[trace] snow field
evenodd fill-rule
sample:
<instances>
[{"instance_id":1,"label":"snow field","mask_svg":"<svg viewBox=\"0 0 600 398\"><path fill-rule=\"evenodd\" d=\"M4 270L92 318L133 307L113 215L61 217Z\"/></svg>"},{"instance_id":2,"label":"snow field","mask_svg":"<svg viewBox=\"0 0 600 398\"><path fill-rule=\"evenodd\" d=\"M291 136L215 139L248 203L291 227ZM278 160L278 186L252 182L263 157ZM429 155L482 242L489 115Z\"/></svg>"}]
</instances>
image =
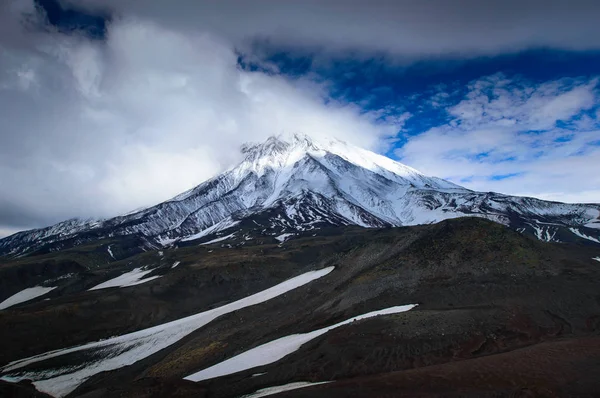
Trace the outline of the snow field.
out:
<instances>
[{"instance_id":1,"label":"snow field","mask_svg":"<svg viewBox=\"0 0 600 398\"><path fill-rule=\"evenodd\" d=\"M115 287L125 287L132 286L147 282L157 278L161 276L155 276L143 279L144 276L152 272L154 269L147 270L143 270L140 268L136 268L131 271L125 273L117 277L104 282L97 285L88 290L95 290L108 288Z\"/></svg>"},{"instance_id":2,"label":"snow field","mask_svg":"<svg viewBox=\"0 0 600 398\"><path fill-rule=\"evenodd\" d=\"M44 295L56 288L57 287L50 287L36 286L31 288L27 288L9 297L0 303L0 310L8 308L17 304L29 301L33 299Z\"/></svg>"},{"instance_id":3,"label":"snow field","mask_svg":"<svg viewBox=\"0 0 600 398\"><path fill-rule=\"evenodd\" d=\"M417 306L413 304L409 305L397 306L360 315L327 327L307 333L289 335L272 341L251 349L231 358L205 369L183 378L192 381L200 381L231 374L256 367L273 363L296 351L304 344L322 335L331 330L358 320L370 318L380 315L393 314L407 311Z\"/></svg>"},{"instance_id":4,"label":"snow field","mask_svg":"<svg viewBox=\"0 0 600 398\"><path fill-rule=\"evenodd\" d=\"M285 385L270 387L258 390L254 393L245 395L240 398L257 398L271 395L286 391L312 386L323 384L330 383L328 380L323 382L317 382L313 383L309 382L298 382L290 383Z\"/></svg>"},{"instance_id":5,"label":"snow field","mask_svg":"<svg viewBox=\"0 0 600 398\"><path fill-rule=\"evenodd\" d=\"M322 269L308 272L287 280L268 289L217 308L184 318L131 333L75 347L53 351L9 363L1 371L6 374L1 378L7 380L19 380L30 379L38 390L57 397L65 396L90 377L101 372L113 370L132 364L153 354L171 345L192 332L204 326L220 316L243 308L264 302L333 272L334 266ZM57 357L63 357L63 365L59 368L30 372L15 371L31 364ZM101 356L90 356L89 362L81 363L82 354L93 354L101 353ZM68 355L76 352L80 355Z\"/></svg>"}]
</instances>

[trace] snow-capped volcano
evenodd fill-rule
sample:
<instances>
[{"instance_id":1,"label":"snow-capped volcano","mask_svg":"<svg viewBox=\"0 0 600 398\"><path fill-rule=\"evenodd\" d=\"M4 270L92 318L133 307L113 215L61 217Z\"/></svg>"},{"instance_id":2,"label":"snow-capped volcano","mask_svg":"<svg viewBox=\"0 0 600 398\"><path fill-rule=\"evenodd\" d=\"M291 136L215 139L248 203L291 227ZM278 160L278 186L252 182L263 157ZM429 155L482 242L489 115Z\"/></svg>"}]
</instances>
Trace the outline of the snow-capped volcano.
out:
<instances>
[{"instance_id":1,"label":"snow-capped volcano","mask_svg":"<svg viewBox=\"0 0 600 398\"><path fill-rule=\"evenodd\" d=\"M55 250L93 240L118 236L136 236L146 244L154 247L199 239L205 241L250 240L259 236L284 237L329 226L356 225L367 227L399 226L430 223L462 216L474 216L488 218L545 240L567 240L578 237L599 243L600 205L567 204L489 193L475 192L439 178L426 176L414 169L385 157L334 139L316 140L298 134L288 137L272 137L260 144L248 144L241 147L245 159L236 166L188 191L160 204L131 214L100 221L67 221L48 228L18 233L0 241L0 255L20 255L40 250Z\"/></svg>"},{"instance_id":2,"label":"snow-capped volcano","mask_svg":"<svg viewBox=\"0 0 600 398\"><path fill-rule=\"evenodd\" d=\"M336 140L318 141L297 134L288 139L272 137L262 144L243 146L242 151L246 155L241 164L173 199L179 202L214 194L225 199L231 212L244 211L252 213L285 205L287 214L299 227L303 224L302 219L292 215L307 209L289 203L297 202L309 205L304 200L309 197L326 202L333 215L345 220L344 224L356 224L365 226L404 225L407 221L395 207L398 198L403 196L411 189L433 189L442 191L469 192L464 188L438 178L428 177L411 168L390 159ZM196 213L195 225L204 225L206 216L204 210ZM217 205L220 210L222 202Z\"/></svg>"}]
</instances>

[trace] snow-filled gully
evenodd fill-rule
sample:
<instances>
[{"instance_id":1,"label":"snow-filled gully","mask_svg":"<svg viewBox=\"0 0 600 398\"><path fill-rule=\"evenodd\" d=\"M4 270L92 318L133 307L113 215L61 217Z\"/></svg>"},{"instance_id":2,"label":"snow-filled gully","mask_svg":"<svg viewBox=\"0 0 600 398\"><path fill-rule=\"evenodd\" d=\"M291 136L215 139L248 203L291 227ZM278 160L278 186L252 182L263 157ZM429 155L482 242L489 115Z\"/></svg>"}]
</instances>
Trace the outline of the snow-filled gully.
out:
<instances>
[{"instance_id":1,"label":"snow-filled gully","mask_svg":"<svg viewBox=\"0 0 600 398\"><path fill-rule=\"evenodd\" d=\"M241 398L257 398L277 394L281 392L293 390L308 387L317 385L331 383L328 381L323 382L313 382L315 383L307 382L297 382L291 383L284 385L265 388L257 391L251 394L245 395Z\"/></svg>"},{"instance_id":2,"label":"snow-filled gully","mask_svg":"<svg viewBox=\"0 0 600 398\"><path fill-rule=\"evenodd\" d=\"M115 287L127 287L137 285L148 282L155 279L160 277L160 275L146 278L144 278L147 274L151 273L155 269L143 270L140 268L136 268L131 271L125 273L117 277L104 282L97 285L88 290L95 290L108 288Z\"/></svg>"},{"instance_id":3,"label":"snow-filled gully","mask_svg":"<svg viewBox=\"0 0 600 398\"><path fill-rule=\"evenodd\" d=\"M289 335L272 341L256 347L201 371L200 371L184 378L191 381L199 381L231 374L256 367L273 363L296 351L304 344L322 335L331 330L358 320L374 317L379 315L394 314L407 311L415 307L415 303L410 305L396 306L356 316L330 326L306 333Z\"/></svg>"},{"instance_id":4,"label":"snow-filled gully","mask_svg":"<svg viewBox=\"0 0 600 398\"><path fill-rule=\"evenodd\" d=\"M114 370L137 362L171 345L222 315L269 300L324 276L333 271L334 266L319 270L311 271L290 279L263 291L220 307L174 321L135 332L75 347L57 350L12 362L2 368L3 375L1 379L12 382L30 379L38 390L60 398L71 392L90 377L104 371ZM57 357L63 357L61 367L40 371L30 372L19 370L31 364ZM89 362L81 363L82 354L89 354Z\"/></svg>"},{"instance_id":5,"label":"snow-filled gully","mask_svg":"<svg viewBox=\"0 0 600 398\"><path fill-rule=\"evenodd\" d=\"M36 286L31 288L27 288L11 296L0 303L0 310L5 309L18 304L32 300L36 298L45 295L57 287L50 287Z\"/></svg>"}]
</instances>

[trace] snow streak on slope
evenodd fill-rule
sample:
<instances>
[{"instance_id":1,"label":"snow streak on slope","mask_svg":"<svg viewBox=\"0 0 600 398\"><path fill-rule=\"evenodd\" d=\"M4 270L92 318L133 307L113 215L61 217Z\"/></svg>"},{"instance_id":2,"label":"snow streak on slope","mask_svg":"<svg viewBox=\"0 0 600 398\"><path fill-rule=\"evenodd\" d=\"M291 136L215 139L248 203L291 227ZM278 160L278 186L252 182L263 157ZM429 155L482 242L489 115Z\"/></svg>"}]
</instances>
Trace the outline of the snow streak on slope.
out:
<instances>
[{"instance_id":1,"label":"snow streak on slope","mask_svg":"<svg viewBox=\"0 0 600 398\"><path fill-rule=\"evenodd\" d=\"M29 301L33 299L44 295L56 288L57 287L48 287L36 286L31 288L27 288L11 296L0 303L0 310L8 308L17 304Z\"/></svg>"},{"instance_id":2,"label":"snow streak on slope","mask_svg":"<svg viewBox=\"0 0 600 398\"><path fill-rule=\"evenodd\" d=\"M93 287L88 290L95 290L113 287L124 287L131 286L147 282L157 278L161 276L155 276L144 279L143 277L153 271L153 269L147 270L143 270L140 268L136 268L131 271L125 273L117 277L104 282Z\"/></svg>"},{"instance_id":3,"label":"snow streak on slope","mask_svg":"<svg viewBox=\"0 0 600 398\"><path fill-rule=\"evenodd\" d=\"M284 243L288 238L294 235L293 233L286 233L275 237L275 239L279 241L280 243Z\"/></svg>"},{"instance_id":4,"label":"snow streak on slope","mask_svg":"<svg viewBox=\"0 0 600 398\"><path fill-rule=\"evenodd\" d=\"M558 230L555 226L541 225L534 224L528 223L534 231L536 237L540 240L548 242L555 241L555 236Z\"/></svg>"},{"instance_id":5,"label":"snow streak on slope","mask_svg":"<svg viewBox=\"0 0 600 398\"><path fill-rule=\"evenodd\" d=\"M193 381L199 381L218 377L235 373L252 368L269 364L276 362L300 348L304 344L322 335L331 330L358 320L374 317L379 315L394 314L407 311L415 307L417 305L403 305L376 311L357 316L330 326L307 333L290 335L272 341L254 348L208 368L188 376L184 378Z\"/></svg>"},{"instance_id":6,"label":"snow streak on slope","mask_svg":"<svg viewBox=\"0 0 600 398\"><path fill-rule=\"evenodd\" d=\"M323 382L298 382L290 383L285 385L270 387L258 390L254 393L242 396L242 398L257 398L271 395L286 391L294 390L296 389L323 384L330 383L330 381L325 381Z\"/></svg>"},{"instance_id":7,"label":"snow streak on slope","mask_svg":"<svg viewBox=\"0 0 600 398\"><path fill-rule=\"evenodd\" d=\"M38 390L60 397L68 394L90 377L96 374L130 365L155 353L173 344L195 330L207 324L222 315L250 306L264 302L333 272L334 266L315 271L311 271L290 279L263 291L223 306L191 316L139 331L116 337L71 348L53 351L13 362L5 366L1 371L6 374L1 378L12 381L31 379ZM42 371L34 371L20 370L33 363L43 366L43 361L61 356L63 366ZM87 362L81 362L84 357L88 358Z\"/></svg>"},{"instance_id":8,"label":"snow streak on slope","mask_svg":"<svg viewBox=\"0 0 600 398\"><path fill-rule=\"evenodd\" d=\"M111 257L111 258L115 259L114 255L111 249L111 246L113 245L108 245L107 250L109 254Z\"/></svg>"},{"instance_id":9,"label":"snow streak on slope","mask_svg":"<svg viewBox=\"0 0 600 398\"><path fill-rule=\"evenodd\" d=\"M600 219L595 219L593 220L587 224L583 225L586 227L594 229L600 229Z\"/></svg>"},{"instance_id":10,"label":"snow streak on slope","mask_svg":"<svg viewBox=\"0 0 600 398\"><path fill-rule=\"evenodd\" d=\"M227 218L200 232L183 238L181 241L187 241L199 239L205 236L207 236L229 228L231 228L239 224L239 221L234 221L230 219L232 218Z\"/></svg>"},{"instance_id":11,"label":"snow streak on slope","mask_svg":"<svg viewBox=\"0 0 600 398\"><path fill-rule=\"evenodd\" d=\"M573 234L574 234L584 239L589 240L593 242L600 243L600 238L595 238L591 236L585 234L574 228L569 228Z\"/></svg>"},{"instance_id":12,"label":"snow streak on slope","mask_svg":"<svg viewBox=\"0 0 600 398\"><path fill-rule=\"evenodd\" d=\"M235 233L229 235L213 239L209 241L201 243L203 245L211 244L226 240L231 238L235 236Z\"/></svg>"}]
</instances>

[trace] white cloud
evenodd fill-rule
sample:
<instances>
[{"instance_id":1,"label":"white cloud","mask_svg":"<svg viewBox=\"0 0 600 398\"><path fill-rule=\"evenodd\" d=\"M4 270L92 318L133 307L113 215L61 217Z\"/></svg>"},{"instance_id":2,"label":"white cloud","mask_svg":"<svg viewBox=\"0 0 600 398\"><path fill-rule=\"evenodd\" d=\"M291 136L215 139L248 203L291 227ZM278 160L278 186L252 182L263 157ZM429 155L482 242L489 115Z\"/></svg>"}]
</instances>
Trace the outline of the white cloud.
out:
<instances>
[{"instance_id":1,"label":"white cloud","mask_svg":"<svg viewBox=\"0 0 600 398\"><path fill-rule=\"evenodd\" d=\"M427 173L449 179L472 189L538 197L551 200L599 202L600 171L600 120L583 115L597 104L597 78L589 81L564 79L535 85L521 80L511 80L502 75L494 75L470 83L465 98L447 110L452 119L448 124L430 129L422 134L410 138L396 153L403 161ZM561 123L575 126L577 130L567 129ZM433 101L437 102L437 94Z\"/></svg>"},{"instance_id":2,"label":"white cloud","mask_svg":"<svg viewBox=\"0 0 600 398\"><path fill-rule=\"evenodd\" d=\"M469 84L469 91L465 99L448 109L449 113L461 122L461 128L467 128L478 127L482 125L504 127L518 125L521 129L542 130L554 127L555 123L560 120L565 121L578 114L583 110L593 107L595 102L595 96L593 91L597 84L595 79L586 83L572 82L568 79L549 82L533 87L509 80L501 74L497 74L476 81Z\"/></svg>"},{"instance_id":3,"label":"white cloud","mask_svg":"<svg viewBox=\"0 0 600 398\"><path fill-rule=\"evenodd\" d=\"M376 120L382 115L363 111L356 106L324 100L325 88L307 80L289 80L280 76L244 71L237 66L237 55L229 44L207 33L182 33L143 19L119 19L110 25L106 43L57 34L26 33L15 29L27 45L18 48L0 41L0 51L7 55L0 63L0 115L5 133L0 136L0 220L8 226L40 226L73 216L109 216L143 206L156 204L196 185L239 159L238 147L245 141L261 141L270 135L286 132L302 132L312 135L330 135L369 147L380 145L381 139L396 133L405 119Z\"/></svg>"},{"instance_id":4,"label":"white cloud","mask_svg":"<svg viewBox=\"0 0 600 398\"><path fill-rule=\"evenodd\" d=\"M245 141L260 141L273 134L300 131L314 135L333 135L368 148L381 149L411 115L395 108L365 112L357 105L338 103L327 97L327 87L305 78L292 80L277 75L272 65L269 73L242 71L237 66L236 48L243 49L256 38L266 38L276 44L325 48L328 55L351 48L356 56L382 51L396 60L444 56L468 57L542 46L567 49L600 49L600 28L596 16L597 2L582 3L518 1L518 11L512 1L494 3L466 0L459 2L299 2L263 1L249 2L181 0L176 6L165 0L80 0L77 4L114 10L106 43L57 33L45 25L45 32L32 30L41 23L32 0L9 0L0 3L0 117L4 125L0 135L0 225L4 230L49 224L73 216L108 216L164 200L201 182L239 159L238 146ZM529 194L556 199L591 198L600 182L594 172L598 167L597 148L586 144L597 138L599 114L579 117L568 122L580 130L568 143L554 143L555 139L570 132L555 127L556 120L567 120L596 101L592 82L556 81L530 88L499 75L473 82L468 98L448 110L454 122L411 139L400 153L406 163L457 181L470 177L474 188ZM432 99L437 107L446 107L450 98L443 92ZM511 179L489 182L489 175L524 173ZM537 135L520 134L525 129L548 129ZM476 160L472 157L487 151L487 158ZM501 162L512 156L516 161Z\"/></svg>"}]
</instances>

